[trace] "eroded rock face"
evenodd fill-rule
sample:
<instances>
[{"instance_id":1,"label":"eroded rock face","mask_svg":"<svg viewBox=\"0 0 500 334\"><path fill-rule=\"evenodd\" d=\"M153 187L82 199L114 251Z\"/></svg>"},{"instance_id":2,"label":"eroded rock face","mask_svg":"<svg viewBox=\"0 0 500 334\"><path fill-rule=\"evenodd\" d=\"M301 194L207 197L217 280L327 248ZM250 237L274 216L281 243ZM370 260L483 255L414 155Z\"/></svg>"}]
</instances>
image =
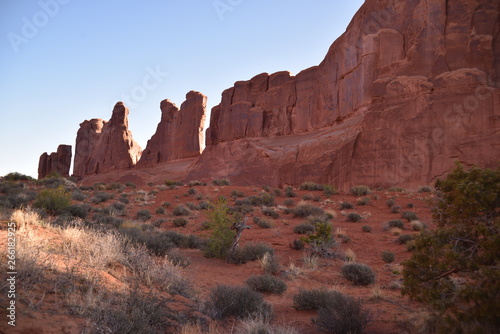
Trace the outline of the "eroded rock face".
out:
<instances>
[{"instance_id":1,"label":"eroded rock face","mask_svg":"<svg viewBox=\"0 0 500 334\"><path fill-rule=\"evenodd\" d=\"M57 173L68 178L71 165L72 153L72 149L71 145L59 145L57 151L50 154L44 153L40 156L38 170L38 178L41 179L47 176L52 173Z\"/></svg>"},{"instance_id":2,"label":"eroded rock face","mask_svg":"<svg viewBox=\"0 0 500 334\"><path fill-rule=\"evenodd\" d=\"M146 146L138 163L138 167L143 166L150 166L159 163L180 159L196 157L200 155L204 139L204 134L203 130L204 126L207 98L202 94L191 90L186 96L186 101L182 104L180 109L168 99L161 102L160 107L162 113L161 120L157 127L156 133L151 137Z\"/></svg>"},{"instance_id":3,"label":"eroded rock face","mask_svg":"<svg viewBox=\"0 0 500 334\"><path fill-rule=\"evenodd\" d=\"M74 164L73 175L79 178L83 177L86 174L87 166L97 143L103 127L106 122L101 119L92 119L90 120L86 120L80 124L80 127L77 133Z\"/></svg>"},{"instance_id":4,"label":"eroded rock face","mask_svg":"<svg viewBox=\"0 0 500 334\"><path fill-rule=\"evenodd\" d=\"M128 128L128 118L129 110L122 102L118 102L114 107L111 119L107 123L99 119L94 119L80 123L80 128L77 134L76 145L74 175L80 177L87 175L98 173L103 173L115 170L132 168L137 162L142 152L141 148L134 140L131 132Z\"/></svg>"},{"instance_id":5,"label":"eroded rock face","mask_svg":"<svg viewBox=\"0 0 500 334\"><path fill-rule=\"evenodd\" d=\"M453 168L455 161L487 167L497 167L500 155L500 4L494 0L460 0L449 2L439 0L393 1L367 0L355 16L346 31L331 47L323 62L292 77L289 73L260 74L248 81L236 82L233 87L223 92L221 103L212 110L210 127L207 131L207 149L194 166L189 178L228 176L236 183L292 184L308 181L331 183L343 189L359 184L374 186L400 185L411 188L430 183Z\"/></svg>"}]
</instances>

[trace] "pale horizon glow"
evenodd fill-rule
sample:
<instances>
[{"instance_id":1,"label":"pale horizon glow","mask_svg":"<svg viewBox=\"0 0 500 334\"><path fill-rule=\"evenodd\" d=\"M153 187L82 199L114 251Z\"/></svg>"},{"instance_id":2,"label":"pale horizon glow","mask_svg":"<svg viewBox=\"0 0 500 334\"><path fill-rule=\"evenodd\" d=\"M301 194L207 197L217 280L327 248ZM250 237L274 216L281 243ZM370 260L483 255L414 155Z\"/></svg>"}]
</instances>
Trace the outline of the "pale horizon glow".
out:
<instances>
[{"instance_id":1,"label":"pale horizon glow","mask_svg":"<svg viewBox=\"0 0 500 334\"><path fill-rule=\"evenodd\" d=\"M161 116L160 102L167 98L180 107L189 91L198 91L208 96L206 130L211 108L220 103L222 91L233 86L236 81L248 80L260 73L286 71L296 74L321 62L332 44L344 31L363 1L357 0L348 2L326 1L307 1L188 0L181 1L151 0L147 2L110 0L105 2L70 0L40 0L36 1L5 1L0 4L0 133L3 144L0 148L0 176L14 171L37 177L38 159L43 152L55 152L60 144L72 145L74 155L76 134L81 122L94 118L109 120L114 106L120 100L130 109L129 126L134 138L143 149L155 131Z\"/></svg>"}]
</instances>

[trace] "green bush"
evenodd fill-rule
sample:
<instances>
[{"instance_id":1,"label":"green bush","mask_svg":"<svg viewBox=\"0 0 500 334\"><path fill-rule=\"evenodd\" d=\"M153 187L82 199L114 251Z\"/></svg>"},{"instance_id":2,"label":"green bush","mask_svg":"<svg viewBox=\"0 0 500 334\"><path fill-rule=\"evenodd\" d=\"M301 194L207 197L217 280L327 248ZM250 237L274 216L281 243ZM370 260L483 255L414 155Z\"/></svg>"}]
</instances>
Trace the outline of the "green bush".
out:
<instances>
[{"instance_id":1,"label":"green bush","mask_svg":"<svg viewBox=\"0 0 500 334\"><path fill-rule=\"evenodd\" d=\"M362 220L362 216L359 214L355 212L350 212L346 217L346 221L351 222L360 222Z\"/></svg>"},{"instance_id":2,"label":"green bush","mask_svg":"<svg viewBox=\"0 0 500 334\"><path fill-rule=\"evenodd\" d=\"M204 251L205 256L210 258L214 257L218 258L222 258L226 257L229 249L233 241L236 234L232 227L236 220L230 211L225 199L220 199L208 213L209 221L208 227L210 231L210 234L207 246Z\"/></svg>"},{"instance_id":3,"label":"green bush","mask_svg":"<svg viewBox=\"0 0 500 334\"><path fill-rule=\"evenodd\" d=\"M356 285L367 285L375 283L375 274L370 267L364 264L352 262L346 263L341 267L341 272L344 278Z\"/></svg>"},{"instance_id":4,"label":"green bush","mask_svg":"<svg viewBox=\"0 0 500 334\"><path fill-rule=\"evenodd\" d=\"M178 216L186 216L191 215L191 211L189 209L182 205L178 205L173 211L173 215Z\"/></svg>"},{"instance_id":5,"label":"green bush","mask_svg":"<svg viewBox=\"0 0 500 334\"><path fill-rule=\"evenodd\" d=\"M145 221L151 218L151 212L149 210L145 209L140 209L136 214L137 219L144 221Z\"/></svg>"},{"instance_id":6,"label":"green bush","mask_svg":"<svg viewBox=\"0 0 500 334\"><path fill-rule=\"evenodd\" d=\"M395 255L394 253L390 251L385 251L385 250L381 252L381 256L382 260L386 263L392 263L395 259Z\"/></svg>"},{"instance_id":7,"label":"green bush","mask_svg":"<svg viewBox=\"0 0 500 334\"><path fill-rule=\"evenodd\" d=\"M437 230L421 232L413 243L413 256L403 263L404 286L402 293L413 299L430 305L437 313L438 331L460 333L496 333L500 325L498 314L500 307L499 293L500 289L500 262L499 258L500 246L500 167L494 170L473 167L466 171L463 166L459 165L445 180L436 181L436 207L433 212L433 218L437 226Z\"/></svg>"},{"instance_id":8,"label":"green bush","mask_svg":"<svg viewBox=\"0 0 500 334\"><path fill-rule=\"evenodd\" d=\"M252 290L249 286L237 286L217 285L211 292L205 305L206 313L214 319L221 319L227 317L233 316L240 319L261 317L269 320L272 316L272 307L264 301L262 294Z\"/></svg>"},{"instance_id":9,"label":"green bush","mask_svg":"<svg viewBox=\"0 0 500 334\"><path fill-rule=\"evenodd\" d=\"M252 289L259 292L270 293L281 295L286 291L287 287L286 283L282 280L274 276L268 275L260 275L258 276L251 276L248 280L247 278L246 284Z\"/></svg>"},{"instance_id":10,"label":"green bush","mask_svg":"<svg viewBox=\"0 0 500 334\"><path fill-rule=\"evenodd\" d=\"M48 214L55 215L62 214L67 210L71 203L71 194L65 190L64 186L59 186L58 188L48 189L44 189L39 192L35 199L33 206L36 208L44 209Z\"/></svg>"},{"instance_id":11,"label":"green bush","mask_svg":"<svg viewBox=\"0 0 500 334\"><path fill-rule=\"evenodd\" d=\"M334 186L328 185L324 185L324 194L328 197L337 193L337 192Z\"/></svg>"},{"instance_id":12,"label":"green bush","mask_svg":"<svg viewBox=\"0 0 500 334\"><path fill-rule=\"evenodd\" d=\"M347 295L337 293L329 302L327 306L319 309L317 319L313 319L313 322L322 330L329 333L334 333L338 334L342 333L351 334L359 334L364 333L364 330L370 320L370 313L364 309L363 305L360 299L356 299Z\"/></svg>"},{"instance_id":13,"label":"green bush","mask_svg":"<svg viewBox=\"0 0 500 334\"><path fill-rule=\"evenodd\" d=\"M365 196L371 193L371 191L369 187L368 186L360 185L358 186L352 187L350 191L352 195L357 196Z\"/></svg>"}]
</instances>

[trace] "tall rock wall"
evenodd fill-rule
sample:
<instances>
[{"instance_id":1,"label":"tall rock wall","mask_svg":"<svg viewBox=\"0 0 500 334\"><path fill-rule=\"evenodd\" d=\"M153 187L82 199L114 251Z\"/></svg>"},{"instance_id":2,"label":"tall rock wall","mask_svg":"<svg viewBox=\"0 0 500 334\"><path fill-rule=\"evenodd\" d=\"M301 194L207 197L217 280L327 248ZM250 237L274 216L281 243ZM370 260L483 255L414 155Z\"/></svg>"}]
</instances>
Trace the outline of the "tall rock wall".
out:
<instances>
[{"instance_id":1,"label":"tall rock wall","mask_svg":"<svg viewBox=\"0 0 500 334\"><path fill-rule=\"evenodd\" d=\"M500 3L495 0L415 0L411 1L367 0L355 16L346 31L331 47L323 62L294 76L286 72L258 75L248 81L236 82L233 87L223 92L221 103L212 110L210 127L207 131L207 148L194 166L188 178L230 176L235 183L296 184L307 180L332 183L344 189L356 184L388 186L396 184L411 187L428 184L449 171L456 160L485 167L497 167L500 155Z\"/></svg>"},{"instance_id":2,"label":"tall rock wall","mask_svg":"<svg viewBox=\"0 0 500 334\"><path fill-rule=\"evenodd\" d=\"M159 163L180 159L198 157L201 153L204 137L204 127L207 98L202 94L191 90L186 96L186 101L182 104L180 109L168 99L161 102L160 107L162 113L160 122L155 133L148 142L137 165L138 167L145 166L150 166Z\"/></svg>"},{"instance_id":3,"label":"tall rock wall","mask_svg":"<svg viewBox=\"0 0 500 334\"><path fill-rule=\"evenodd\" d=\"M72 153L72 149L71 145L59 145L57 151L49 154L45 152L40 156L38 170L38 178L41 179L47 176L52 173L57 173L63 176L69 176L69 172L71 165Z\"/></svg>"},{"instance_id":4,"label":"tall rock wall","mask_svg":"<svg viewBox=\"0 0 500 334\"><path fill-rule=\"evenodd\" d=\"M118 102L115 106L113 110L111 119L107 122L97 119L81 123L77 134L76 145L74 175L80 177L92 174L109 172L116 170L132 168L137 162L142 152L140 147L133 138L131 132L128 127L128 118L129 110L122 102Z\"/></svg>"}]
</instances>

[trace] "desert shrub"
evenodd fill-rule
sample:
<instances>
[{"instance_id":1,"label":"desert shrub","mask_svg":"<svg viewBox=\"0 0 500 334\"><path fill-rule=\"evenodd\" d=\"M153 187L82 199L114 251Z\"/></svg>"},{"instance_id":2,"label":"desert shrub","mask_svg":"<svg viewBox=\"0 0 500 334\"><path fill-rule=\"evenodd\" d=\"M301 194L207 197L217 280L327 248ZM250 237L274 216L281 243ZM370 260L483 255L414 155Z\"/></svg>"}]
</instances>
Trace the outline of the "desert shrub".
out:
<instances>
[{"instance_id":1,"label":"desert shrub","mask_svg":"<svg viewBox=\"0 0 500 334\"><path fill-rule=\"evenodd\" d=\"M281 269L281 265L280 265L278 257L273 252L268 252L264 253L264 255L259 258L259 260L264 271L266 275L276 275L280 273Z\"/></svg>"},{"instance_id":2,"label":"desert shrub","mask_svg":"<svg viewBox=\"0 0 500 334\"><path fill-rule=\"evenodd\" d=\"M285 196L288 197L296 197L296 193L294 192L292 187L286 187L285 190Z\"/></svg>"},{"instance_id":3,"label":"desert shrub","mask_svg":"<svg viewBox=\"0 0 500 334\"><path fill-rule=\"evenodd\" d=\"M155 213L161 215L166 213L166 212L165 208L161 207L157 207L155 210Z\"/></svg>"},{"instance_id":4,"label":"desert shrub","mask_svg":"<svg viewBox=\"0 0 500 334\"><path fill-rule=\"evenodd\" d=\"M325 186L311 182L305 182L300 186L300 190L318 191L323 191Z\"/></svg>"},{"instance_id":5,"label":"desert shrub","mask_svg":"<svg viewBox=\"0 0 500 334\"><path fill-rule=\"evenodd\" d=\"M188 222L189 221L184 218L177 218L173 220L173 225L176 227L183 227L187 225Z\"/></svg>"},{"instance_id":6,"label":"desert shrub","mask_svg":"<svg viewBox=\"0 0 500 334\"><path fill-rule=\"evenodd\" d=\"M311 233L315 231L315 226L308 223L302 223L300 224L295 226L294 229L294 233L299 234L304 234Z\"/></svg>"},{"instance_id":7,"label":"desert shrub","mask_svg":"<svg viewBox=\"0 0 500 334\"><path fill-rule=\"evenodd\" d=\"M393 205L395 206L392 206L390 212L395 214L396 213L400 213L401 211L401 206L397 205Z\"/></svg>"},{"instance_id":8,"label":"desert shrub","mask_svg":"<svg viewBox=\"0 0 500 334\"><path fill-rule=\"evenodd\" d=\"M292 207L294 205L294 201L291 199L287 199L284 201L284 205L288 207Z\"/></svg>"},{"instance_id":9,"label":"desert shrub","mask_svg":"<svg viewBox=\"0 0 500 334\"><path fill-rule=\"evenodd\" d=\"M1 185L0 192L6 194L5 196L0 196L0 207L11 208L13 209L25 207L30 202L37 197L36 192L29 190L24 189L24 183L15 183L11 181Z\"/></svg>"},{"instance_id":10,"label":"desert shrub","mask_svg":"<svg viewBox=\"0 0 500 334\"><path fill-rule=\"evenodd\" d=\"M305 201L309 201L313 200L313 196L310 194L306 195L305 195L301 198Z\"/></svg>"},{"instance_id":11,"label":"desert shrub","mask_svg":"<svg viewBox=\"0 0 500 334\"><path fill-rule=\"evenodd\" d=\"M42 185L46 187L47 188L57 188L61 186L65 186L66 182L66 179L62 177L59 174L55 173L50 175L40 181Z\"/></svg>"},{"instance_id":12,"label":"desert shrub","mask_svg":"<svg viewBox=\"0 0 500 334\"><path fill-rule=\"evenodd\" d=\"M199 208L196 204L189 202L188 201L185 205L191 210L195 211L199 210Z\"/></svg>"},{"instance_id":13,"label":"desert shrub","mask_svg":"<svg viewBox=\"0 0 500 334\"><path fill-rule=\"evenodd\" d=\"M272 226L272 224L264 219L260 219L259 217L254 217L253 220L256 225L261 228L266 229L270 229Z\"/></svg>"},{"instance_id":14,"label":"desert shrub","mask_svg":"<svg viewBox=\"0 0 500 334\"><path fill-rule=\"evenodd\" d=\"M151 218L151 212L149 210L145 209L140 209L136 214L137 219L139 219L145 221Z\"/></svg>"},{"instance_id":15,"label":"desert shrub","mask_svg":"<svg viewBox=\"0 0 500 334\"><path fill-rule=\"evenodd\" d=\"M416 213L411 211L404 211L402 214L402 218L407 220L409 221L418 220L418 217Z\"/></svg>"},{"instance_id":16,"label":"desert shrub","mask_svg":"<svg viewBox=\"0 0 500 334\"><path fill-rule=\"evenodd\" d=\"M350 191L354 196L365 196L371 193L371 191L369 187L368 186L360 185L358 186L352 187Z\"/></svg>"},{"instance_id":17,"label":"desert shrub","mask_svg":"<svg viewBox=\"0 0 500 334\"><path fill-rule=\"evenodd\" d=\"M362 226L362 231L364 232L368 232L366 233L372 232L372 227L367 225L363 225L365 226Z\"/></svg>"},{"instance_id":18,"label":"desert shrub","mask_svg":"<svg viewBox=\"0 0 500 334\"><path fill-rule=\"evenodd\" d=\"M349 209L353 209L354 207L352 203L346 202L340 202L340 209L342 210Z\"/></svg>"},{"instance_id":19,"label":"desert shrub","mask_svg":"<svg viewBox=\"0 0 500 334\"><path fill-rule=\"evenodd\" d=\"M171 204L170 202L166 201L167 202L163 202L161 206L164 208L168 208Z\"/></svg>"},{"instance_id":20,"label":"desert shrub","mask_svg":"<svg viewBox=\"0 0 500 334\"><path fill-rule=\"evenodd\" d=\"M23 180L30 181L34 180L32 177L18 172L10 172L4 176L4 179L10 181L19 181Z\"/></svg>"},{"instance_id":21,"label":"desert shrub","mask_svg":"<svg viewBox=\"0 0 500 334\"><path fill-rule=\"evenodd\" d=\"M403 229L404 227L404 223L403 221L399 219L394 219L396 220L391 220L384 224L385 225L387 226L387 229L392 228L398 228Z\"/></svg>"},{"instance_id":22,"label":"desert shrub","mask_svg":"<svg viewBox=\"0 0 500 334\"><path fill-rule=\"evenodd\" d=\"M316 310L328 307L337 296L342 293L337 291L320 289L314 289L310 290L302 290L297 294L293 296L293 307L298 310Z\"/></svg>"},{"instance_id":23,"label":"desert shrub","mask_svg":"<svg viewBox=\"0 0 500 334\"><path fill-rule=\"evenodd\" d=\"M357 200L357 205L360 206L365 206L369 204L370 203L370 199L368 197L364 197L362 198Z\"/></svg>"},{"instance_id":24,"label":"desert shrub","mask_svg":"<svg viewBox=\"0 0 500 334\"><path fill-rule=\"evenodd\" d=\"M326 332L339 334L343 333L348 334L359 334L364 333L364 330L370 320L370 315L368 311L364 309L362 301L341 293L338 293L329 301L327 306L319 309L317 318L312 321L322 330Z\"/></svg>"},{"instance_id":25,"label":"desert shrub","mask_svg":"<svg viewBox=\"0 0 500 334\"><path fill-rule=\"evenodd\" d=\"M293 217L307 217L312 215L317 216L323 215L325 214L323 209L319 207L314 206L310 204L302 204L291 210Z\"/></svg>"},{"instance_id":26,"label":"desert shrub","mask_svg":"<svg viewBox=\"0 0 500 334\"><path fill-rule=\"evenodd\" d=\"M136 187L136 185L134 183L130 182L126 182L125 185L126 186L130 188L135 189Z\"/></svg>"},{"instance_id":27,"label":"desert shrub","mask_svg":"<svg viewBox=\"0 0 500 334\"><path fill-rule=\"evenodd\" d=\"M437 313L437 318L441 320L438 326L439 332L484 333L493 333L499 329L498 311L500 307L500 299L497 294L500 289L500 268L499 264L500 244L500 167L494 170L475 167L466 170L459 164L454 171L444 180L436 182L437 197L433 217L437 225L437 230L421 232L413 243L414 248L412 257L403 263L404 287L402 293L431 306Z\"/></svg>"},{"instance_id":28,"label":"desert shrub","mask_svg":"<svg viewBox=\"0 0 500 334\"><path fill-rule=\"evenodd\" d=\"M386 201L386 205L390 208L392 208L396 203L394 199L389 199Z\"/></svg>"},{"instance_id":29,"label":"desert shrub","mask_svg":"<svg viewBox=\"0 0 500 334\"><path fill-rule=\"evenodd\" d=\"M276 189L273 190L275 196L280 197L278 196L282 196L282 192L281 189L276 188Z\"/></svg>"},{"instance_id":30,"label":"desert shrub","mask_svg":"<svg viewBox=\"0 0 500 334\"><path fill-rule=\"evenodd\" d=\"M337 192L334 186L328 185L324 185L323 188L324 194L328 197L337 193Z\"/></svg>"},{"instance_id":31,"label":"desert shrub","mask_svg":"<svg viewBox=\"0 0 500 334\"><path fill-rule=\"evenodd\" d=\"M290 248L291 248L295 250L303 250L305 246L305 245L300 239L296 239L289 243Z\"/></svg>"},{"instance_id":32,"label":"desert shrub","mask_svg":"<svg viewBox=\"0 0 500 334\"><path fill-rule=\"evenodd\" d=\"M249 261L255 261L261 259L268 253L274 256L274 249L266 244L262 243L248 243L243 246L238 248L228 256L228 262L237 264L241 264L245 263Z\"/></svg>"},{"instance_id":33,"label":"desert shrub","mask_svg":"<svg viewBox=\"0 0 500 334\"><path fill-rule=\"evenodd\" d=\"M218 186L227 186L231 184L230 180L226 178L222 178L220 179L216 179L212 181L213 185Z\"/></svg>"},{"instance_id":34,"label":"desert shrub","mask_svg":"<svg viewBox=\"0 0 500 334\"><path fill-rule=\"evenodd\" d=\"M120 218L115 217L99 213L97 213L93 215L92 219L93 221L93 225L104 225L114 227L118 227L122 224L124 220Z\"/></svg>"},{"instance_id":35,"label":"desert shrub","mask_svg":"<svg viewBox=\"0 0 500 334\"><path fill-rule=\"evenodd\" d=\"M252 196L248 198L249 203L245 202L245 204L249 204L255 206L266 206L270 207L275 206L275 196L269 193L263 192L262 192L257 196Z\"/></svg>"},{"instance_id":36,"label":"desert shrub","mask_svg":"<svg viewBox=\"0 0 500 334\"><path fill-rule=\"evenodd\" d=\"M279 217L279 213L275 211L275 210L271 208L266 207L262 209L262 213L266 216L268 216L274 219L278 219Z\"/></svg>"},{"instance_id":37,"label":"desert shrub","mask_svg":"<svg viewBox=\"0 0 500 334\"><path fill-rule=\"evenodd\" d=\"M244 197L245 195L242 191L234 190L232 190L230 196L234 198L235 199L239 197Z\"/></svg>"},{"instance_id":38,"label":"desert shrub","mask_svg":"<svg viewBox=\"0 0 500 334\"><path fill-rule=\"evenodd\" d=\"M194 181L190 181L188 184L189 187L200 186L206 186L206 183L196 180L192 180Z\"/></svg>"},{"instance_id":39,"label":"desert shrub","mask_svg":"<svg viewBox=\"0 0 500 334\"><path fill-rule=\"evenodd\" d=\"M106 201L113 198L113 195L105 192L98 192L92 197L91 202L94 204L98 204Z\"/></svg>"},{"instance_id":40,"label":"desert shrub","mask_svg":"<svg viewBox=\"0 0 500 334\"><path fill-rule=\"evenodd\" d=\"M119 211L123 211L125 208L126 207L124 203L120 202L114 202L112 205L113 208Z\"/></svg>"},{"instance_id":41,"label":"desert shrub","mask_svg":"<svg viewBox=\"0 0 500 334\"><path fill-rule=\"evenodd\" d=\"M195 188L190 188L189 190L188 188L187 194L190 196L192 196L196 194L197 192Z\"/></svg>"},{"instance_id":42,"label":"desert shrub","mask_svg":"<svg viewBox=\"0 0 500 334\"><path fill-rule=\"evenodd\" d=\"M425 229L426 228L425 224L419 221L412 221L411 224L412 229L415 231L421 231Z\"/></svg>"},{"instance_id":43,"label":"desert shrub","mask_svg":"<svg viewBox=\"0 0 500 334\"><path fill-rule=\"evenodd\" d=\"M425 193L432 192L432 188L428 186L423 186L419 188L418 192L421 193Z\"/></svg>"},{"instance_id":44,"label":"desert shrub","mask_svg":"<svg viewBox=\"0 0 500 334\"><path fill-rule=\"evenodd\" d=\"M406 208L412 209L413 207L414 209L414 204L412 203L408 203L406 206Z\"/></svg>"},{"instance_id":45,"label":"desert shrub","mask_svg":"<svg viewBox=\"0 0 500 334\"><path fill-rule=\"evenodd\" d=\"M76 201L84 201L87 197L88 196L84 194L79 190L74 190L72 193L72 199Z\"/></svg>"},{"instance_id":46,"label":"desert shrub","mask_svg":"<svg viewBox=\"0 0 500 334\"><path fill-rule=\"evenodd\" d=\"M40 191L38 195L37 195L33 204L34 208L39 208L45 210L49 214L58 215L56 214L61 214L67 210L71 203L71 197L70 193L65 190L63 186L59 186L58 188L50 189L44 189Z\"/></svg>"},{"instance_id":47,"label":"desert shrub","mask_svg":"<svg viewBox=\"0 0 500 334\"><path fill-rule=\"evenodd\" d=\"M233 316L241 319L255 317L271 318L272 314L272 307L264 301L262 294L252 290L249 286L235 286L219 285L212 289L205 306L206 313L215 319L221 319L226 317Z\"/></svg>"},{"instance_id":48,"label":"desert shrub","mask_svg":"<svg viewBox=\"0 0 500 334\"><path fill-rule=\"evenodd\" d=\"M79 205L72 205L67 208L68 213L75 217L82 218L80 219L85 219L91 208L88 204L83 204Z\"/></svg>"},{"instance_id":49,"label":"desert shrub","mask_svg":"<svg viewBox=\"0 0 500 334\"><path fill-rule=\"evenodd\" d=\"M113 182L111 183L106 185L106 190L119 190L123 188L123 185L117 182Z\"/></svg>"},{"instance_id":50,"label":"desert shrub","mask_svg":"<svg viewBox=\"0 0 500 334\"><path fill-rule=\"evenodd\" d=\"M270 293L281 295L286 291L287 287L286 283L284 281L277 277L269 275L261 275L257 276L252 276L246 280L246 284L252 289L259 292Z\"/></svg>"},{"instance_id":51,"label":"desert shrub","mask_svg":"<svg viewBox=\"0 0 500 334\"><path fill-rule=\"evenodd\" d=\"M403 234L399 236L396 241L399 244L406 244L410 241L414 239L414 237L412 235L408 234Z\"/></svg>"},{"instance_id":52,"label":"desert shrub","mask_svg":"<svg viewBox=\"0 0 500 334\"><path fill-rule=\"evenodd\" d=\"M178 205L173 211L173 215L178 216L186 216L191 215L191 211L189 209L182 205Z\"/></svg>"},{"instance_id":53,"label":"desert shrub","mask_svg":"<svg viewBox=\"0 0 500 334\"><path fill-rule=\"evenodd\" d=\"M200 210L207 210L211 207L210 203L204 201L200 201L198 204L199 211Z\"/></svg>"},{"instance_id":54,"label":"desert shrub","mask_svg":"<svg viewBox=\"0 0 500 334\"><path fill-rule=\"evenodd\" d=\"M317 223L315 227L315 234L311 234L307 236L301 238L301 240L312 245L319 247L329 247L334 245L334 241L332 231L333 226L329 223Z\"/></svg>"},{"instance_id":55,"label":"desert shrub","mask_svg":"<svg viewBox=\"0 0 500 334\"><path fill-rule=\"evenodd\" d=\"M127 194L122 194L118 197L118 201L124 204L129 204L130 202L128 198L127 199Z\"/></svg>"},{"instance_id":56,"label":"desert shrub","mask_svg":"<svg viewBox=\"0 0 500 334\"><path fill-rule=\"evenodd\" d=\"M210 258L212 257L223 258L227 256L227 253L231 245L236 234L232 227L236 220L232 213L230 211L226 201L223 199L219 199L219 201L215 204L213 209L209 210L208 214L209 220L209 225L210 234L207 246L204 250L205 256Z\"/></svg>"},{"instance_id":57,"label":"desert shrub","mask_svg":"<svg viewBox=\"0 0 500 334\"><path fill-rule=\"evenodd\" d=\"M183 186L184 184L184 183L180 181L170 180L168 179L164 181L165 185L171 188L172 189L174 188L172 187Z\"/></svg>"},{"instance_id":58,"label":"desert shrub","mask_svg":"<svg viewBox=\"0 0 500 334\"><path fill-rule=\"evenodd\" d=\"M300 334L300 330L290 325L277 325L271 324L269 320L258 318L242 320L235 333L238 334ZM202 331L200 330L194 331L188 333L197 333Z\"/></svg>"},{"instance_id":59,"label":"desert shrub","mask_svg":"<svg viewBox=\"0 0 500 334\"><path fill-rule=\"evenodd\" d=\"M381 256L382 260L386 263L392 263L395 259L395 255L394 253L390 251L385 251L385 250L381 252Z\"/></svg>"},{"instance_id":60,"label":"desert shrub","mask_svg":"<svg viewBox=\"0 0 500 334\"><path fill-rule=\"evenodd\" d=\"M369 266L359 263L351 262L349 263L345 263L341 268L342 276L348 280L356 285L367 285L375 283L375 274Z\"/></svg>"},{"instance_id":61,"label":"desert shrub","mask_svg":"<svg viewBox=\"0 0 500 334\"><path fill-rule=\"evenodd\" d=\"M346 217L346 221L351 222L360 222L362 220L362 216L359 214L355 212L350 212Z\"/></svg>"}]
</instances>

